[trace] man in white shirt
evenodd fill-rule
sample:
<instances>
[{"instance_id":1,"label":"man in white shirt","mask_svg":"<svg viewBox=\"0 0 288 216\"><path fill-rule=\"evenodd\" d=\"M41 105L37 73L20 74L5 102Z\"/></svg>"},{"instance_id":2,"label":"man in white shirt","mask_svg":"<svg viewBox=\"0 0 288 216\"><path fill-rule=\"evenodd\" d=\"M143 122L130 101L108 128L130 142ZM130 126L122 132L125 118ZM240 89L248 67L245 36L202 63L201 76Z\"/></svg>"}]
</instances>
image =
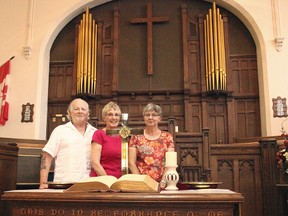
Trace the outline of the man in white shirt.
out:
<instances>
[{"instance_id":1,"label":"man in white shirt","mask_svg":"<svg viewBox=\"0 0 288 216\"><path fill-rule=\"evenodd\" d=\"M55 158L54 182L62 182L71 183L76 182L82 179L88 178L91 170L91 143L92 137L96 129L88 123L89 115L90 112L88 103L80 98L78 98L71 101L67 110L67 117L71 121L65 124L57 126L53 131L48 141L43 150L41 158L40 177L40 189L48 188L47 180L53 158Z\"/></svg>"}]
</instances>

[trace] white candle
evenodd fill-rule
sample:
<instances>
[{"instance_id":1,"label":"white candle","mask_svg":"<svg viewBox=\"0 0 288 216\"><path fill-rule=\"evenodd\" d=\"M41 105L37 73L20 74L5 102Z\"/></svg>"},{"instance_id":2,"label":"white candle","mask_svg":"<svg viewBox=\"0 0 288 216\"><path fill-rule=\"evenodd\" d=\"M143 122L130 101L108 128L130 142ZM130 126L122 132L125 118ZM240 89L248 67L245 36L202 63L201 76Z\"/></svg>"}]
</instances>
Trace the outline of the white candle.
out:
<instances>
[{"instance_id":1,"label":"white candle","mask_svg":"<svg viewBox=\"0 0 288 216\"><path fill-rule=\"evenodd\" d=\"M166 160L166 166L177 166L177 152L166 152L166 158L165 156Z\"/></svg>"},{"instance_id":2,"label":"white candle","mask_svg":"<svg viewBox=\"0 0 288 216\"><path fill-rule=\"evenodd\" d=\"M178 126L175 126L175 132L178 132Z\"/></svg>"},{"instance_id":3,"label":"white candle","mask_svg":"<svg viewBox=\"0 0 288 216\"><path fill-rule=\"evenodd\" d=\"M122 113L122 117L121 115L123 121L127 121L128 119L128 113Z\"/></svg>"}]
</instances>

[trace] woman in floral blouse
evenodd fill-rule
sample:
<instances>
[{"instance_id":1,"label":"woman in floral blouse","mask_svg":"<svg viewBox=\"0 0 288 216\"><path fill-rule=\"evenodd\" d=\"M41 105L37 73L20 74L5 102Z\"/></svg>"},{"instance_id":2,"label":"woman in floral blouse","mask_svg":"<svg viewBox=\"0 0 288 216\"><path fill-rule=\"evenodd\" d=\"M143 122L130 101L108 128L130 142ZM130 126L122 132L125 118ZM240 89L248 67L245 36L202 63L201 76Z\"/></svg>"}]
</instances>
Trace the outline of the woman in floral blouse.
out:
<instances>
[{"instance_id":1,"label":"woman in floral blouse","mask_svg":"<svg viewBox=\"0 0 288 216\"><path fill-rule=\"evenodd\" d=\"M172 135L170 133L163 131L158 128L158 123L160 122L162 114L162 110L160 106L150 103L144 107L143 112L144 119L146 126L144 130L144 134L132 136L129 142L129 168L132 174L146 174L161 183L159 187L163 188L167 185L164 179L165 167L165 153L168 151L174 151L174 143Z\"/></svg>"}]
</instances>

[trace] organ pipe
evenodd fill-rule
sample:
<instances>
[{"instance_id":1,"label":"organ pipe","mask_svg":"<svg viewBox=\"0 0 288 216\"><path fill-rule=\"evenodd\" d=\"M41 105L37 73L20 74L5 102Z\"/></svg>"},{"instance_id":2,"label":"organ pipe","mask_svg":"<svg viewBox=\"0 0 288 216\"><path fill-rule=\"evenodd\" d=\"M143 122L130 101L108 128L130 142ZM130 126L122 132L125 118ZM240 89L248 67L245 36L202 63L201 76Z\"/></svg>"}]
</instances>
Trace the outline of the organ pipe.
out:
<instances>
[{"instance_id":1,"label":"organ pipe","mask_svg":"<svg viewBox=\"0 0 288 216\"><path fill-rule=\"evenodd\" d=\"M96 88L97 66L97 25L95 21L92 17L92 15L89 10L87 6L86 11L83 15L79 25L78 39L78 43L77 50L78 48L77 65L77 93L96 94Z\"/></svg>"},{"instance_id":2,"label":"organ pipe","mask_svg":"<svg viewBox=\"0 0 288 216\"><path fill-rule=\"evenodd\" d=\"M207 91L212 91L219 90L226 91L227 82L226 81L226 62L225 53L224 32L224 28L223 19L220 13L219 8L216 9L216 3L214 2L211 10L210 8L208 12L204 21L204 37L205 59L205 68L206 72L205 76L206 84Z\"/></svg>"}]
</instances>

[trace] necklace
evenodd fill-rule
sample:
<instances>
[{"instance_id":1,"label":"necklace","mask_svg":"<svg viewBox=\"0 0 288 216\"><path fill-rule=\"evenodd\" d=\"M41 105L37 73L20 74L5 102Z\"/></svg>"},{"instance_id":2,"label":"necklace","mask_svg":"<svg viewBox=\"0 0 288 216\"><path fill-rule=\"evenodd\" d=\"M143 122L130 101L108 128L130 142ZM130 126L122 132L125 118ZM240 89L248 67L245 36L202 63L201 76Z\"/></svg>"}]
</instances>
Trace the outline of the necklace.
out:
<instances>
[{"instance_id":1,"label":"necklace","mask_svg":"<svg viewBox=\"0 0 288 216\"><path fill-rule=\"evenodd\" d=\"M152 130L150 134L147 130L144 130L144 134L145 138L152 140L155 140L159 138L161 134L161 130L157 129L156 133L155 131L154 133Z\"/></svg>"}]
</instances>

